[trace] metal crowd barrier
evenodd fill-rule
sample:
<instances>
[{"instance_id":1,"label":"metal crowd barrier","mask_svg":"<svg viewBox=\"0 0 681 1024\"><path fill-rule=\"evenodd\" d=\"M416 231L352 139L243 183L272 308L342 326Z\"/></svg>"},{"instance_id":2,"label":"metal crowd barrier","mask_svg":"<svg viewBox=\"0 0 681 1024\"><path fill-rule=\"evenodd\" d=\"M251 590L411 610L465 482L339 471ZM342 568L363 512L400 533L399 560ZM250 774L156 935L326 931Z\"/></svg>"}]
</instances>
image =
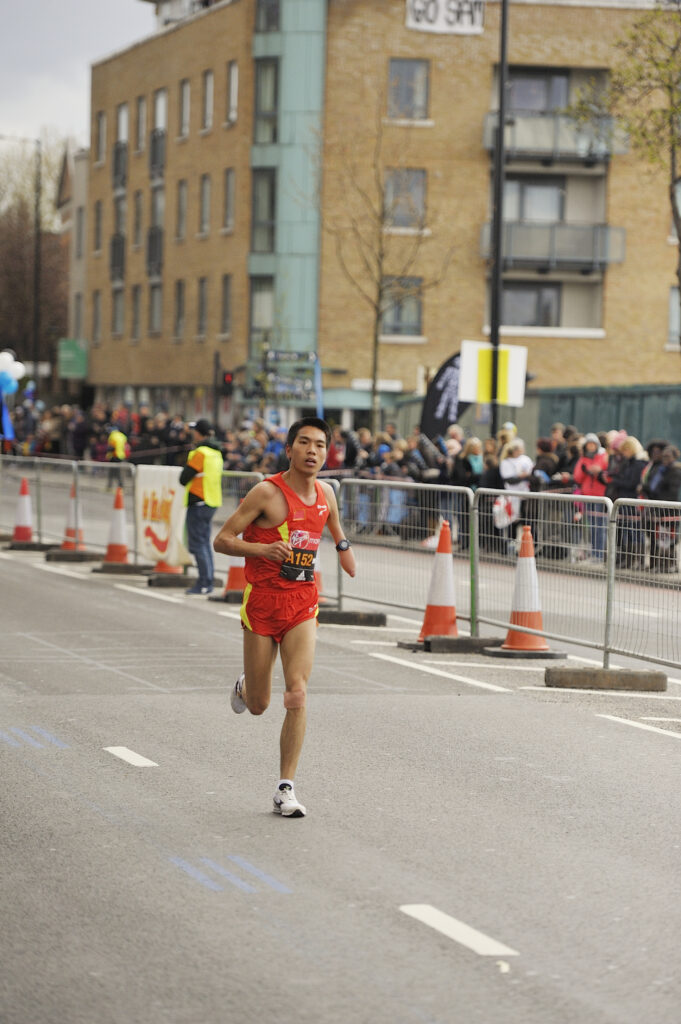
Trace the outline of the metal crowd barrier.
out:
<instances>
[{"instance_id":1,"label":"metal crowd barrier","mask_svg":"<svg viewBox=\"0 0 681 1024\"><path fill-rule=\"evenodd\" d=\"M425 610L441 519L451 522L457 617L469 622L471 635L478 636L482 624L509 629L520 537L524 524L529 526L533 535L544 636L555 641L578 644L601 651L606 668L613 653L676 667L681 665L679 534L681 527L681 503L659 503L637 499L593 499L572 493L477 490L404 481L345 478L334 482L345 532L357 549L358 573L354 580L341 572L332 542L327 537L321 546L319 563L324 598L343 604L344 599L417 611ZM0 455L0 531L12 536L21 481L26 476L32 496L35 536L40 543L62 543L73 485L85 547L105 552L110 530L113 495L117 486L123 486L127 521L133 540L133 559L138 562L135 509L136 468L128 463L88 462ZM226 471L223 475L223 506L214 520L217 529L263 474ZM495 502L506 508L506 522L496 509Z\"/></svg>"},{"instance_id":2,"label":"metal crowd barrier","mask_svg":"<svg viewBox=\"0 0 681 1024\"><path fill-rule=\"evenodd\" d=\"M340 489L341 514L346 533L358 550L358 573L354 581L339 573L338 602L346 599L424 611L432 569L432 556L441 515L449 519L452 529L457 618L469 620L471 635L478 636L482 624L509 629L522 526L528 525L533 535L544 635L550 639L600 650L606 668L613 653L673 666L681 665L681 616L678 536L681 525L681 503L657 503L637 499L616 501L557 491L529 492L457 488L369 479L342 479ZM508 503L510 497L512 522L496 526L494 502ZM518 631L537 632L513 625Z\"/></svg>"}]
</instances>

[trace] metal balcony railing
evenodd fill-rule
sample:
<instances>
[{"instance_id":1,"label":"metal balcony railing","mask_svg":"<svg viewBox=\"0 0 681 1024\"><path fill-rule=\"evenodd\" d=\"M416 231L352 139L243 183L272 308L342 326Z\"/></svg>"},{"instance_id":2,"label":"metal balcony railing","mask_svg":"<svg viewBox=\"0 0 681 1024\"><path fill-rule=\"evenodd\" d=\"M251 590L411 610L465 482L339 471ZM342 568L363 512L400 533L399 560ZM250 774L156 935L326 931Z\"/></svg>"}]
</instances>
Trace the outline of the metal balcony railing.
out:
<instances>
[{"instance_id":1,"label":"metal balcony railing","mask_svg":"<svg viewBox=\"0 0 681 1024\"><path fill-rule=\"evenodd\" d=\"M621 154L628 151L628 142L612 117L595 118L593 122L580 126L572 118L562 114L512 113L507 114L505 134L506 159L532 159L555 162L580 162L590 165L607 162L613 154ZM490 152L494 151L499 112L488 112L485 118L483 138L484 147Z\"/></svg>"},{"instance_id":2,"label":"metal balcony railing","mask_svg":"<svg viewBox=\"0 0 681 1024\"><path fill-rule=\"evenodd\" d=\"M124 279L125 273L125 235L121 234L115 234L111 237L110 244L110 279L113 281L120 281Z\"/></svg>"},{"instance_id":3,"label":"metal balcony railing","mask_svg":"<svg viewBox=\"0 0 681 1024\"><path fill-rule=\"evenodd\" d=\"M156 277L161 275L163 264L163 229L159 227L152 227L148 229L147 238L147 248L146 257L147 273L149 277Z\"/></svg>"},{"instance_id":4,"label":"metal balcony railing","mask_svg":"<svg viewBox=\"0 0 681 1024\"><path fill-rule=\"evenodd\" d=\"M113 150L112 177L112 182L114 190L125 189L127 181L128 153L128 146L127 142L115 142Z\"/></svg>"},{"instance_id":5,"label":"metal balcony railing","mask_svg":"<svg viewBox=\"0 0 681 1024\"><path fill-rule=\"evenodd\" d=\"M166 160L166 129L153 129L150 135L149 160L150 175L151 179L163 177Z\"/></svg>"},{"instance_id":6,"label":"metal balcony railing","mask_svg":"<svg viewBox=\"0 0 681 1024\"><path fill-rule=\"evenodd\" d=\"M502 240L502 262L504 269L529 268L545 271L552 270L574 270L583 272L602 271L610 264L624 262L626 229L601 225L580 225L565 223L510 222L504 225ZM491 223L483 225L481 236L481 255L485 260L491 256Z\"/></svg>"}]
</instances>

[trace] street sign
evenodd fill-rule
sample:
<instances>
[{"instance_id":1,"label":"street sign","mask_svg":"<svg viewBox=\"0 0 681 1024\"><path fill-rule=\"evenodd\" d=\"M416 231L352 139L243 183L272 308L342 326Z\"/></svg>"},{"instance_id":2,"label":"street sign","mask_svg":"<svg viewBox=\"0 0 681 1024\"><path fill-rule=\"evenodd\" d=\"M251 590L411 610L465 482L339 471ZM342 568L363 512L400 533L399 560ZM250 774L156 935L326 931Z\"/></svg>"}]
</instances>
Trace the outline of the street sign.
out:
<instances>
[{"instance_id":1,"label":"street sign","mask_svg":"<svg viewBox=\"0 0 681 1024\"><path fill-rule=\"evenodd\" d=\"M266 352L266 358L268 362L279 362L302 363L312 364L316 362L316 353L312 351L305 352L297 351L275 350L271 349Z\"/></svg>"},{"instance_id":2,"label":"street sign","mask_svg":"<svg viewBox=\"0 0 681 1024\"><path fill-rule=\"evenodd\" d=\"M406 0L406 28L415 30L443 34L482 34L484 26L484 0Z\"/></svg>"},{"instance_id":3,"label":"street sign","mask_svg":"<svg viewBox=\"0 0 681 1024\"><path fill-rule=\"evenodd\" d=\"M87 375L87 354L86 343L75 339L60 339L58 343L58 378L65 379L84 380Z\"/></svg>"}]
</instances>

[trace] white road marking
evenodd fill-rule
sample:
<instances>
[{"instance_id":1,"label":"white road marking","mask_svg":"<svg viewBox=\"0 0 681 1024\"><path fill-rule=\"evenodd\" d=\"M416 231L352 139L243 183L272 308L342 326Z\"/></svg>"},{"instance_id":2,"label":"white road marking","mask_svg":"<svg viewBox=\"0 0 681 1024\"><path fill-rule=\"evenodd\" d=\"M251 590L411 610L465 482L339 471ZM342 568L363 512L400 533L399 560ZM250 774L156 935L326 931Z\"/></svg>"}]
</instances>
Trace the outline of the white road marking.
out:
<instances>
[{"instance_id":1,"label":"white road marking","mask_svg":"<svg viewBox=\"0 0 681 1024\"><path fill-rule=\"evenodd\" d=\"M144 589L140 587L136 587L129 585L117 583L119 584L114 584L114 588L146 597L177 604L184 604L181 598L173 597L157 593L150 588Z\"/></svg>"},{"instance_id":2,"label":"white road marking","mask_svg":"<svg viewBox=\"0 0 681 1024\"><path fill-rule=\"evenodd\" d=\"M681 740L681 733L677 733L664 729L623 718L607 715L597 715L599 717L640 729L676 738Z\"/></svg>"},{"instance_id":3,"label":"white road marking","mask_svg":"<svg viewBox=\"0 0 681 1024\"><path fill-rule=\"evenodd\" d=\"M641 716L641 721L653 721L666 722L677 723L681 722L681 718L665 717Z\"/></svg>"},{"instance_id":4,"label":"white road marking","mask_svg":"<svg viewBox=\"0 0 681 1024\"><path fill-rule=\"evenodd\" d=\"M577 656L576 655L568 654L566 659L580 662L591 665L594 665L598 667L603 667L603 663L602 659L595 659ZM615 665L611 665L610 668L620 668L623 666Z\"/></svg>"},{"instance_id":5,"label":"white road marking","mask_svg":"<svg viewBox=\"0 0 681 1024\"><path fill-rule=\"evenodd\" d=\"M118 746L102 748L106 751L126 762L137 767L158 767L157 763L152 761L133 751L126 747Z\"/></svg>"},{"instance_id":6,"label":"white road marking","mask_svg":"<svg viewBox=\"0 0 681 1024\"><path fill-rule=\"evenodd\" d=\"M369 652L369 656L382 660L406 667L414 671L418 671L442 677L467 684L471 686L488 690L495 692L513 692L511 689L492 684L486 683L463 676L443 671L436 668L394 657L377 652Z\"/></svg>"},{"instance_id":7,"label":"white road marking","mask_svg":"<svg viewBox=\"0 0 681 1024\"><path fill-rule=\"evenodd\" d=\"M46 572L58 575L81 580L90 579L89 575L85 575L84 573L78 573L74 571L45 564L35 563L34 567Z\"/></svg>"},{"instance_id":8,"label":"white road marking","mask_svg":"<svg viewBox=\"0 0 681 1024\"><path fill-rule=\"evenodd\" d=\"M658 692L643 692L624 690L602 690L575 688L559 687L536 686L527 685L519 687L520 690L526 690L543 692L562 693L610 696L622 698L623 697L638 699L643 699L677 701L681 700L681 697Z\"/></svg>"},{"instance_id":9,"label":"white road marking","mask_svg":"<svg viewBox=\"0 0 681 1024\"><path fill-rule=\"evenodd\" d=\"M431 905L419 904L415 905L404 905L399 908L402 912L423 923L463 946L482 956L518 956L519 952L513 949L439 910Z\"/></svg>"},{"instance_id":10,"label":"white road marking","mask_svg":"<svg viewBox=\"0 0 681 1024\"><path fill-rule=\"evenodd\" d=\"M667 677L667 681L668 683L672 683L676 685L681 685L681 679L671 678L673 677Z\"/></svg>"},{"instance_id":11,"label":"white road marking","mask_svg":"<svg viewBox=\"0 0 681 1024\"><path fill-rule=\"evenodd\" d=\"M495 669L505 671L532 672L545 672L545 666L510 665L498 663L493 664L485 663L477 663L458 661L439 660L433 661L426 659L423 664L430 664L453 667L463 667L473 669Z\"/></svg>"},{"instance_id":12,"label":"white road marking","mask_svg":"<svg viewBox=\"0 0 681 1024\"><path fill-rule=\"evenodd\" d=\"M351 645L381 646L395 647L395 641L360 640L350 640Z\"/></svg>"}]
</instances>

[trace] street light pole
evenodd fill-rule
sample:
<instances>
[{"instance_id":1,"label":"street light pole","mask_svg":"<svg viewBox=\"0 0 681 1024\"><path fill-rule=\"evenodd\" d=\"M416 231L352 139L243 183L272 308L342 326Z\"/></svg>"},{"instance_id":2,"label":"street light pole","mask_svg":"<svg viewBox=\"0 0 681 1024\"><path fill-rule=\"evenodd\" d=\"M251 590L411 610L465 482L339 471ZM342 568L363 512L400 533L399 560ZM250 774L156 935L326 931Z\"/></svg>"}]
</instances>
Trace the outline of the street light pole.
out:
<instances>
[{"instance_id":1,"label":"street light pole","mask_svg":"<svg viewBox=\"0 0 681 1024\"><path fill-rule=\"evenodd\" d=\"M496 437L498 426L498 390L499 334L502 298L503 236L503 200L505 173L506 86L508 70L507 54L508 18L508 0L501 0L500 53L499 61L498 118L495 134L493 200L491 296L490 313L490 337L492 348L491 391L491 436Z\"/></svg>"}]
</instances>

